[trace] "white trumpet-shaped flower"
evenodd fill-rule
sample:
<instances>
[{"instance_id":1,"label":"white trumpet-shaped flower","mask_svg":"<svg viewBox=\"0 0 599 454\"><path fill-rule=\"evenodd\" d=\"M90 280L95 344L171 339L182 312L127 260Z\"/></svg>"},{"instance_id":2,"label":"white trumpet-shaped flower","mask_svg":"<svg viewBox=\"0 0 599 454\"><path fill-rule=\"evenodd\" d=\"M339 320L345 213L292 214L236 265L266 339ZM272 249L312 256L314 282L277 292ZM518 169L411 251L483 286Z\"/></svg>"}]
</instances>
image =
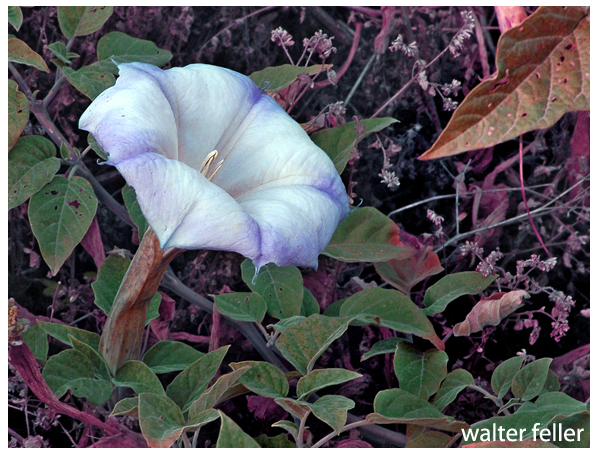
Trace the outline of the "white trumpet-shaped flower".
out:
<instances>
[{"instance_id":1,"label":"white trumpet-shaped flower","mask_svg":"<svg viewBox=\"0 0 599 454\"><path fill-rule=\"evenodd\" d=\"M205 64L196 64L164 71L148 63L119 64L119 77L115 85L96 98L80 118L80 128L90 132L109 155L108 163L116 166L129 185L135 188L141 209L163 248L204 249L235 251L253 260L257 268L269 263L316 267L318 254L325 248L337 226L348 215L348 196L332 162L324 152L313 143L304 131L273 99L266 95L247 77L233 71Z\"/></svg>"}]
</instances>

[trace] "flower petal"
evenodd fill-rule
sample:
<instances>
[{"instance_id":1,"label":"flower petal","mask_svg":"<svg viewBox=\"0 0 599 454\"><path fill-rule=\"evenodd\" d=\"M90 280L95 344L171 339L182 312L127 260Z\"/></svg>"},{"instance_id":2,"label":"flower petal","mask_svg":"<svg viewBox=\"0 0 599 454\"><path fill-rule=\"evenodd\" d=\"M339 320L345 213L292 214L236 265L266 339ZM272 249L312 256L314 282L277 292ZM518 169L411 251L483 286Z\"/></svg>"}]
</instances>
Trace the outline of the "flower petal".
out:
<instances>
[{"instance_id":1,"label":"flower petal","mask_svg":"<svg viewBox=\"0 0 599 454\"><path fill-rule=\"evenodd\" d=\"M234 251L242 254L254 260L260 256L260 232L257 224L241 206L223 190L211 183L199 172L183 163L165 158L157 153L145 153L120 162L117 167L129 185L135 189L142 211L158 238L162 248L173 247L189 249L210 249Z\"/></svg>"}]
</instances>

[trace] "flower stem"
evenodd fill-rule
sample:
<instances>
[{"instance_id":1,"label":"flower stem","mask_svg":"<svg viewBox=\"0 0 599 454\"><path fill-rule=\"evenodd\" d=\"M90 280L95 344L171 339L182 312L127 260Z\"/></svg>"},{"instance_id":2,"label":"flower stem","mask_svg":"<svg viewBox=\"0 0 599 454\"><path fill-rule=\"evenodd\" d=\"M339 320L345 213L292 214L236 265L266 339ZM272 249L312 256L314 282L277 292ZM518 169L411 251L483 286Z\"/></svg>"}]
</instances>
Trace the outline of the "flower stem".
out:
<instances>
[{"instance_id":1,"label":"flower stem","mask_svg":"<svg viewBox=\"0 0 599 454\"><path fill-rule=\"evenodd\" d=\"M103 331L100 342L100 353L104 359L110 371L114 374L118 368L125 362L132 359L137 359L140 353L142 343L147 311L151 300L156 292L169 263L181 251L177 249L163 251L154 232L149 228L144 237L123 280L116 296Z\"/></svg>"}]
</instances>

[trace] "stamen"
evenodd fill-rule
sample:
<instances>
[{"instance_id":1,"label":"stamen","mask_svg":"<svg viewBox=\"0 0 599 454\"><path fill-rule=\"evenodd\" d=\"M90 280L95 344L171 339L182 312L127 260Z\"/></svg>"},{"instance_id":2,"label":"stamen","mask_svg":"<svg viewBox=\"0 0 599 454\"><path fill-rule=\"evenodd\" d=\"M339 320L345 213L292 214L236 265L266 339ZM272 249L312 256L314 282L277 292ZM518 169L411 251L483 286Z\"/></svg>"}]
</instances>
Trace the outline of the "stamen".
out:
<instances>
[{"instance_id":1,"label":"stamen","mask_svg":"<svg viewBox=\"0 0 599 454\"><path fill-rule=\"evenodd\" d=\"M211 181L218 171L223 165L224 159L220 161L214 165L215 160L218 156L218 150L214 150L208 154L204 160L200 168L200 172L210 181Z\"/></svg>"}]
</instances>

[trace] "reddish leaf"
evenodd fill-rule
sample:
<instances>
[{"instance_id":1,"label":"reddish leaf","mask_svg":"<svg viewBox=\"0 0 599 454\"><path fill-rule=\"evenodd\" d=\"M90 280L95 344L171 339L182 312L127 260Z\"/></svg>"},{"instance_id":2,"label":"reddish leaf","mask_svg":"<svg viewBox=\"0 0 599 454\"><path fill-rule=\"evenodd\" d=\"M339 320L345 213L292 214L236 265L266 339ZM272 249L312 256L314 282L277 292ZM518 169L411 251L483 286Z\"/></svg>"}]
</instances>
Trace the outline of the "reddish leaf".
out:
<instances>
[{"instance_id":1,"label":"reddish leaf","mask_svg":"<svg viewBox=\"0 0 599 454\"><path fill-rule=\"evenodd\" d=\"M523 20L527 18L527 14L522 6L494 6L501 34L508 30L520 24Z\"/></svg>"},{"instance_id":2,"label":"reddish leaf","mask_svg":"<svg viewBox=\"0 0 599 454\"><path fill-rule=\"evenodd\" d=\"M150 321L150 328L159 340L168 340L172 339L172 335L170 333L170 323L173 319L175 314L175 306L176 302L169 296L162 292L160 292L162 297L158 311L160 315L159 318Z\"/></svg>"},{"instance_id":3,"label":"reddish leaf","mask_svg":"<svg viewBox=\"0 0 599 454\"><path fill-rule=\"evenodd\" d=\"M288 413L271 398L269 398L257 395L247 396L247 401L248 409L258 420L267 421L273 421L285 419Z\"/></svg>"},{"instance_id":4,"label":"reddish leaf","mask_svg":"<svg viewBox=\"0 0 599 454\"><path fill-rule=\"evenodd\" d=\"M106 257L98 223L97 216L95 216L87 232L80 243L90 255L94 261L95 265L99 269ZM70 205L73 202L69 202Z\"/></svg>"},{"instance_id":5,"label":"reddish leaf","mask_svg":"<svg viewBox=\"0 0 599 454\"><path fill-rule=\"evenodd\" d=\"M140 436L133 439L133 435L139 435L137 434L130 434L126 436L123 434L102 438L97 441L87 448L148 448L146 441Z\"/></svg>"},{"instance_id":6,"label":"reddish leaf","mask_svg":"<svg viewBox=\"0 0 599 454\"><path fill-rule=\"evenodd\" d=\"M487 298L483 298L478 302L467 316L464 322L459 323L455 325L453 331L455 336L468 336L473 333L480 331L487 326L496 326L506 317L524 304L522 299L531 297L525 290L516 290L507 293L503 292L496 293Z\"/></svg>"},{"instance_id":7,"label":"reddish leaf","mask_svg":"<svg viewBox=\"0 0 599 454\"><path fill-rule=\"evenodd\" d=\"M571 187L578 182L580 178L590 173L590 112L585 111L578 112L576 124L570 142L571 157L569 158L567 167L568 171L568 181ZM570 192L570 198L573 199L584 189L580 184ZM589 183L585 183L587 188Z\"/></svg>"},{"instance_id":8,"label":"reddish leaf","mask_svg":"<svg viewBox=\"0 0 599 454\"><path fill-rule=\"evenodd\" d=\"M413 255L405 259L395 259L385 262L379 262L374 264L377 271L383 279L407 295L409 295L410 289L416 284L426 278L439 273L443 270L438 257L431 247L423 245L416 237L400 230L398 237L391 238L390 243L395 245L413 247Z\"/></svg>"},{"instance_id":9,"label":"reddish leaf","mask_svg":"<svg viewBox=\"0 0 599 454\"><path fill-rule=\"evenodd\" d=\"M373 446L366 442L358 439L346 439L338 442L334 448L373 448Z\"/></svg>"}]
</instances>

